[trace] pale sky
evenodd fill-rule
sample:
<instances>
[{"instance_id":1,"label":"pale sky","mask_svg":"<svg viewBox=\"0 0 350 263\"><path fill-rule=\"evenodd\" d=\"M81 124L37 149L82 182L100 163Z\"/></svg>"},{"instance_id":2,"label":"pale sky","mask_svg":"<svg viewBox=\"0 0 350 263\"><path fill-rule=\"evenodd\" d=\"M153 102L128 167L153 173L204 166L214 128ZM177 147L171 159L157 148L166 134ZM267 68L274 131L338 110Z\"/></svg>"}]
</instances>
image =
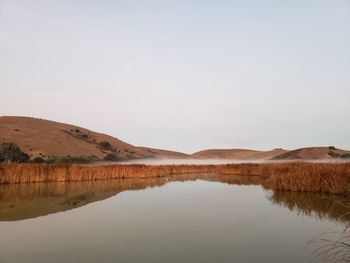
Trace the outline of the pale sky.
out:
<instances>
[{"instance_id":1,"label":"pale sky","mask_svg":"<svg viewBox=\"0 0 350 263\"><path fill-rule=\"evenodd\" d=\"M276 147L292 149L307 146L330 145L350 149L350 0L230 1L152 0L146 1L89 1L85 0L35 1L0 0L0 115L16 115L38 117L73 124L114 136L132 144L183 151L188 153L207 148L245 148L265 150Z\"/></svg>"}]
</instances>

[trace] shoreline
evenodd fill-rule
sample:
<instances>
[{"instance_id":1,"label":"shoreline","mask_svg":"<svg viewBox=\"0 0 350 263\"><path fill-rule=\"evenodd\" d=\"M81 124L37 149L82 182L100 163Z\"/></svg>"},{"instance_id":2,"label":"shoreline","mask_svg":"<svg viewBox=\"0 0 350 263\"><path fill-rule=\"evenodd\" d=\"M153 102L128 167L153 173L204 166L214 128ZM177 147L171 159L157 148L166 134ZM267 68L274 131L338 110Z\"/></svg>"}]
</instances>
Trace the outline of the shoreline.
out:
<instances>
[{"instance_id":1,"label":"shoreline","mask_svg":"<svg viewBox=\"0 0 350 263\"><path fill-rule=\"evenodd\" d=\"M129 178L143 178L162 177L180 174L207 173L212 173L218 175L228 175L261 176L265 179L262 184L266 189L305 192L315 192L350 195L350 163L346 162L337 163L293 162L275 162L273 163L250 163L197 165L193 164L150 165L140 164L99 164L91 165L69 164L0 164L0 184L36 183L55 182L90 181L99 180L107 180Z\"/></svg>"}]
</instances>

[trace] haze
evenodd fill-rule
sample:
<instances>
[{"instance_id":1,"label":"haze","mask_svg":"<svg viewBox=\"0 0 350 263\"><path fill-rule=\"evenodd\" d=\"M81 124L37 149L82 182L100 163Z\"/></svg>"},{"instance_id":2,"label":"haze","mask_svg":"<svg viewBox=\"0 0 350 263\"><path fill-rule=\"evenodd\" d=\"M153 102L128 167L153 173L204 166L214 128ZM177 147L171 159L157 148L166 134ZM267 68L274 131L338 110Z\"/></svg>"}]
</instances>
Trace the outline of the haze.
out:
<instances>
[{"instance_id":1,"label":"haze","mask_svg":"<svg viewBox=\"0 0 350 263\"><path fill-rule=\"evenodd\" d=\"M115 136L131 144L190 152L208 148L241 148L266 149L281 147L292 149L305 146L332 145L350 149L350 2L346 0L312 1L107 1L28 1L0 0L0 114L38 117L78 125Z\"/></svg>"}]
</instances>

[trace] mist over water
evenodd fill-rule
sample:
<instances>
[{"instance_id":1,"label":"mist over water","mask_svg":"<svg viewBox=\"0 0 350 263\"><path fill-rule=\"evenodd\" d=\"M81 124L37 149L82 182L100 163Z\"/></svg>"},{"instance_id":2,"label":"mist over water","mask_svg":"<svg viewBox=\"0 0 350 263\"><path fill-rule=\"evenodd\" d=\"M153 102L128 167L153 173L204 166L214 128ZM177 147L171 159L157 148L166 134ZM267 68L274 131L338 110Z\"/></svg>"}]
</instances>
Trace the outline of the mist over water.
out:
<instances>
[{"instance_id":1,"label":"mist over water","mask_svg":"<svg viewBox=\"0 0 350 263\"><path fill-rule=\"evenodd\" d=\"M345 163L350 162L350 158L344 159L338 159L316 160L297 160L299 159L291 160L275 160L255 159L257 160L251 159L247 160L225 159L157 159L152 158L148 159L134 159L125 161L115 162L106 162L98 163L103 165L120 164L134 164L157 165L214 165L231 164L254 163L281 163L300 162L323 163Z\"/></svg>"},{"instance_id":2,"label":"mist over water","mask_svg":"<svg viewBox=\"0 0 350 263\"><path fill-rule=\"evenodd\" d=\"M137 164L158 165L210 165L229 164L250 163L258 163L269 162L265 160L243 160L221 159L140 159L138 160L132 160L119 162L117 163L124 164Z\"/></svg>"}]
</instances>

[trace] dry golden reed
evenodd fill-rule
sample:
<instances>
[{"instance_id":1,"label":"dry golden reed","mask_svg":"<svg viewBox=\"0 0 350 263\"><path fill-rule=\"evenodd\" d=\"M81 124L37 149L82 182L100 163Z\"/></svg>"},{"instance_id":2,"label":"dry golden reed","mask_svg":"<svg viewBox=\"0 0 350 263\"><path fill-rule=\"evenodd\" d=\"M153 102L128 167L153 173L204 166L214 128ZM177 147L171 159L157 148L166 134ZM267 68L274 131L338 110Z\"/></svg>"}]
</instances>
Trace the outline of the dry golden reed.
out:
<instances>
[{"instance_id":1,"label":"dry golden reed","mask_svg":"<svg viewBox=\"0 0 350 263\"><path fill-rule=\"evenodd\" d=\"M337 194L350 194L350 163L333 163L288 162L284 163L251 163L237 164L215 165L137 165L133 164L127 165L85 165L53 164L4 164L0 165L0 184L19 183L76 181L95 180L101 180L125 178L136 178L161 177L176 174L199 173L210 173L230 175L254 175L264 177L263 184L266 188L277 190L283 190L332 193Z\"/></svg>"}]
</instances>

